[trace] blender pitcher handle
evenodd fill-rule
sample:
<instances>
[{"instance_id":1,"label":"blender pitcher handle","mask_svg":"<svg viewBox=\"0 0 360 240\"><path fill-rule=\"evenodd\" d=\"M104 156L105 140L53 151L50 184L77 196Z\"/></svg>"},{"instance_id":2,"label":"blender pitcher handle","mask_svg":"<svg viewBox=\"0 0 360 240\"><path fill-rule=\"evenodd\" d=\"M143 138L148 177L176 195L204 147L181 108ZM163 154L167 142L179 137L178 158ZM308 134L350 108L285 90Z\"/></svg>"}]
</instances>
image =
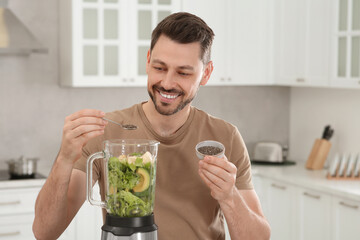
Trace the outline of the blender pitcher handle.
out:
<instances>
[{"instance_id":1,"label":"blender pitcher handle","mask_svg":"<svg viewBox=\"0 0 360 240\"><path fill-rule=\"evenodd\" d=\"M101 158L105 158L105 153L103 152L96 152L89 157L87 161L87 172L86 170L87 179L86 183L87 189L87 199L91 205L98 206L103 207L101 208L106 208L106 206L105 202L93 199L93 190L92 181L93 179L92 168L94 160Z\"/></svg>"}]
</instances>

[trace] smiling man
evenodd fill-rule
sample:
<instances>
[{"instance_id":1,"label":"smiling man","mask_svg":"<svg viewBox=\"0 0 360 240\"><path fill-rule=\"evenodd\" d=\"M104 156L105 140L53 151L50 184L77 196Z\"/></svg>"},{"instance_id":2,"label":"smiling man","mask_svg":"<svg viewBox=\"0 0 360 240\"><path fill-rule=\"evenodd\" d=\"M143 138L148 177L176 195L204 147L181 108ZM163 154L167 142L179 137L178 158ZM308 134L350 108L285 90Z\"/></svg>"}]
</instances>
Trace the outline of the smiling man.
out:
<instances>
[{"instance_id":1,"label":"smiling man","mask_svg":"<svg viewBox=\"0 0 360 240\"><path fill-rule=\"evenodd\" d=\"M61 147L51 172L37 199L33 228L36 239L55 239L64 231L85 200L86 160L90 154L101 151L103 141L107 139L154 139L160 142L158 154L154 214L160 240L207 239L225 239L223 220L225 216L232 239L270 239L270 228L262 212L260 204L251 182L250 160L242 137L235 126L200 110L190 105L200 87L208 82L214 66L210 58L210 51L214 34L202 19L188 13L175 13L164 19L153 31L150 49L147 56L146 71L148 75L148 86L149 100L126 109L107 113L106 117L115 121L126 123L131 122L139 127L134 131L124 130L103 120L105 113L98 110L85 109L66 117ZM217 140L225 146L225 156L221 158L208 156L199 161L195 152L196 143L205 140ZM105 198L105 185L103 164L95 164L93 184L98 180L101 191L101 199Z\"/></svg>"}]
</instances>

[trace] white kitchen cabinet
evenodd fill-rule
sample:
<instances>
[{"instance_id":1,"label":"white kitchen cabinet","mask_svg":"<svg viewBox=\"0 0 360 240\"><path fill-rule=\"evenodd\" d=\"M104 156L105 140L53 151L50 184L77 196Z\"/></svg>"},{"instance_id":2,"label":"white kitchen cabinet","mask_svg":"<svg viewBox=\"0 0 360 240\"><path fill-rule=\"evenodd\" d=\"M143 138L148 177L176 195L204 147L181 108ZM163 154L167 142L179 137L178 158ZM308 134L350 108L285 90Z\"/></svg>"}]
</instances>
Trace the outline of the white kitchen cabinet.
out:
<instances>
[{"instance_id":1,"label":"white kitchen cabinet","mask_svg":"<svg viewBox=\"0 0 360 240\"><path fill-rule=\"evenodd\" d=\"M327 240L331 239L331 196L327 194L321 193L317 191L312 190L299 187L296 190L296 206L298 206L293 209L298 212L294 215L297 216L295 221L297 233L296 234L298 240Z\"/></svg>"},{"instance_id":2,"label":"white kitchen cabinet","mask_svg":"<svg viewBox=\"0 0 360 240\"><path fill-rule=\"evenodd\" d=\"M309 0L280 0L274 2L274 17L275 21L274 26L274 53L275 57L274 76L275 84L291 86L329 86L330 69L329 67L330 61L330 48L331 6L331 1L325 0L319 0L315 1Z\"/></svg>"},{"instance_id":3,"label":"white kitchen cabinet","mask_svg":"<svg viewBox=\"0 0 360 240\"><path fill-rule=\"evenodd\" d=\"M0 217L0 240L24 240L35 239L33 235L32 229L32 225L34 217L34 213L29 213L27 214L2 215Z\"/></svg>"},{"instance_id":4,"label":"white kitchen cabinet","mask_svg":"<svg viewBox=\"0 0 360 240\"><path fill-rule=\"evenodd\" d=\"M270 83L270 66L272 50L271 46L272 42L268 40L271 38L271 2L266 0L254 0L250 1L242 0L225 0L221 1L215 0L199 0L195 1L187 0L183 0L183 10L194 14L202 18L213 30L215 34L212 50L212 58L214 65L214 71L207 85L265 85Z\"/></svg>"},{"instance_id":5,"label":"white kitchen cabinet","mask_svg":"<svg viewBox=\"0 0 360 240\"><path fill-rule=\"evenodd\" d=\"M266 202L266 215L268 220L271 227L271 239L276 240L287 240L294 239L294 224L295 218L293 209L295 208L294 198L294 187L286 183L270 179L264 179L264 186Z\"/></svg>"},{"instance_id":6,"label":"white kitchen cabinet","mask_svg":"<svg viewBox=\"0 0 360 240\"><path fill-rule=\"evenodd\" d=\"M333 56L331 78L331 85L335 87L360 88L360 2L356 0L333 0L333 15L334 15L332 23L332 54Z\"/></svg>"},{"instance_id":7,"label":"white kitchen cabinet","mask_svg":"<svg viewBox=\"0 0 360 240\"><path fill-rule=\"evenodd\" d=\"M333 236L332 240L344 240L342 239L351 240L358 240L360 236L360 226L359 228L360 220L360 202L338 197L334 197L332 203L332 232L332 236Z\"/></svg>"},{"instance_id":8,"label":"white kitchen cabinet","mask_svg":"<svg viewBox=\"0 0 360 240\"><path fill-rule=\"evenodd\" d=\"M230 81L240 85L267 85L272 83L273 67L273 19L273 6L274 2L270 0L231 0L228 6L229 18L229 32L228 36L230 40L229 42L228 53L230 77Z\"/></svg>"},{"instance_id":9,"label":"white kitchen cabinet","mask_svg":"<svg viewBox=\"0 0 360 240\"><path fill-rule=\"evenodd\" d=\"M151 33L159 21L172 13L180 10L180 6L181 0L140 0L136 1L130 0L81 0L77 1L65 0L59 2L60 14L60 81L63 86L79 87L146 86L146 75L145 68L147 52L150 46Z\"/></svg>"},{"instance_id":10,"label":"white kitchen cabinet","mask_svg":"<svg viewBox=\"0 0 360 240\"><path fill-rule=\"evenodd\" d=\"M228 6L230 2L229 0L217 1L219 0L199 0L195 1L189 0L183 0L182 10L196 15L204 20L209 26L213 31L215 35L212 47L211 54L211 58L214 65L214 69L210 79L208 82L208 85L226 85L226 83L230 83L230 78L228 66L230 63L228 52L229 47L229 39L228 35L229 29L229 25Z\"/></svg>"},{"instance_id":11,"label":"white kitchen cabinet","mask_svg":"<svg viewBox=\"0 0 360 240\"><path fill-rule=\"evenodd\" d=\"M1 189L0 192L1 199L0 200L0 239L13 240L23 240L34 239L32 229L32 225L34 217L34 208L35 202L37 195L40 190L40 187L33 187L29 188L17 188Z\"/></svg>"}]
</instances>

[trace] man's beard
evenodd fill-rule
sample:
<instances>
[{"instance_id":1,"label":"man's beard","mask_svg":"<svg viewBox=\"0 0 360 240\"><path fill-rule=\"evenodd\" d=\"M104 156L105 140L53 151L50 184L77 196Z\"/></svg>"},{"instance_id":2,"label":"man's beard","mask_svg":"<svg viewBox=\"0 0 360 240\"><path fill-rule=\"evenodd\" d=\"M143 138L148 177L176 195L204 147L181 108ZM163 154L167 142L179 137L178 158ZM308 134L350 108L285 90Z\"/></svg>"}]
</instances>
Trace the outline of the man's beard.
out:
<instances>
[{"instance_id":1,"label":"man's beard","mask_svg":"<svg viewBox=\"0 0 360 240\"><path fill-rule=\"evenodd\" d=\"M164 106L165 107L170 105L170 104L162 102L158 103L162 105L160 106L156 104L156 100L155 97L148 89L148 93L154 104L154 106L158 113L159 113L162 115L169 116L174 114L180 111L185 108L188 104L192 102L196 95L196 92L191 98L187 99L184 100L186 101L181 101L176 107L175 109L171 109L167 110L162 109L161 110L161 106ZM176 90L165 90L165 89L161 87L153 86L152 88L154 93L157 91L166 92L170 92L168 93L175 92L179 92L179 96L177 97L184 95L184 93Z\"/></svg>"}]
</instances>

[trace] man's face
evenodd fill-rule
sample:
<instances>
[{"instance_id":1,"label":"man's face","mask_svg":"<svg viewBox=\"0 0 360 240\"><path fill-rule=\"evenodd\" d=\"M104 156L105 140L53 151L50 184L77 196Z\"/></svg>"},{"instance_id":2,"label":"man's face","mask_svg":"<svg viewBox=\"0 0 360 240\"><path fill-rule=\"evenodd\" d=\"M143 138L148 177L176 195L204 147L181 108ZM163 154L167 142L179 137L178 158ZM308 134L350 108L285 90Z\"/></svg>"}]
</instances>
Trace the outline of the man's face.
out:
<instances>
[{"instance_id":1,"label":"man's face","mask_svg":"<svg viewBox=\"0 0 360 240\"><path fill-rule=\"evenodd\" d=\"M200 85L205 85L210 76L212 69L212 64L211 62L205 67L200 58L200 43L196 42L187 44L181 44L173 41L169 38L161 34L152 51L148 53L146 68L146 71L148 75L148 91L157 111L163 115L172 115L186 107L195 97Z\"/></svg>"}]
</instances>

